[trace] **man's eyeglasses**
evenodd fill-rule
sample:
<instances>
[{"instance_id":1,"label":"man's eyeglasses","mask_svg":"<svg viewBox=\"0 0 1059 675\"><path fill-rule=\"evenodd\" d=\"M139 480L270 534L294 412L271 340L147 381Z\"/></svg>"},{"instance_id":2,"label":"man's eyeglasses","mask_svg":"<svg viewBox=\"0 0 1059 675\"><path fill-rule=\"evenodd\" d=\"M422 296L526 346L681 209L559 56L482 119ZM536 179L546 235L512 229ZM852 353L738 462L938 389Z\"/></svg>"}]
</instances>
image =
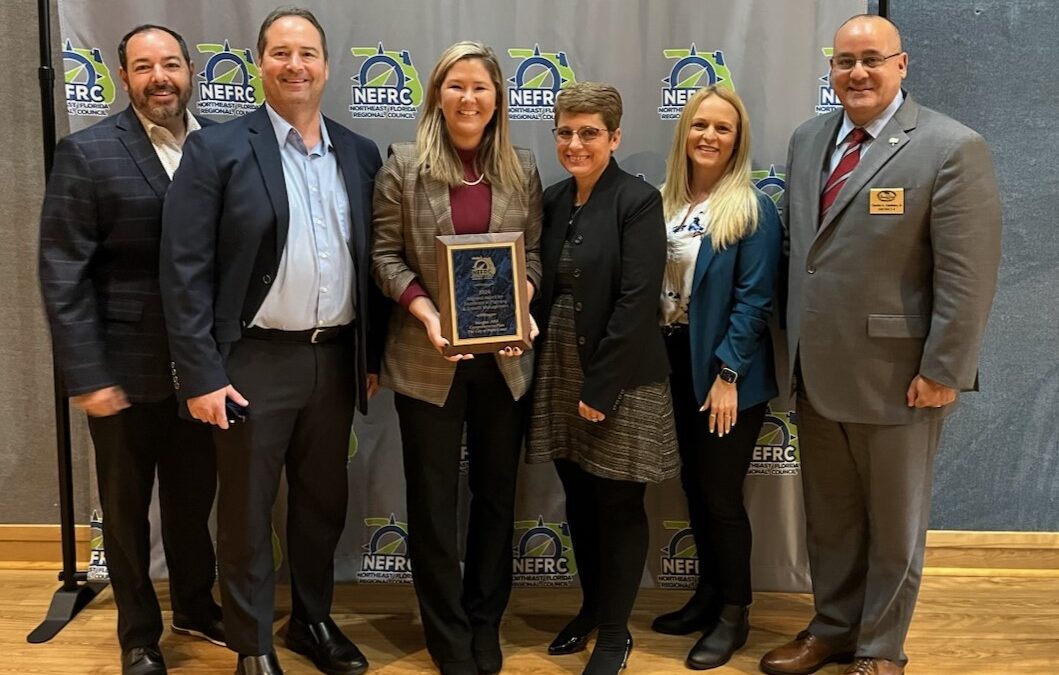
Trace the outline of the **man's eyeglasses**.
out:
<instances>
[{"instance_id":1,"label":"man's eyeglasses","mask_svg":"<svg viewBox=\"0 0 1059 675\"><path fill-rule=\"evenodd\" d=\"M565 144L571 142L576 135L584 145L590 143L609 130L597 128L590 126L585 126L575 130L567 127L553 128L552 132L557 142Z\"/></svg>"},{"instance_id":2,"label":"man's eyeglasses","mask_svg":"<svg viewBox=\"0 0 1059 675\"><path fill-rule=\"evenodd\" d=\"M836 70L852 70L859 62L865 69L875 69L880 67L889 59L898 56L905 52L898 52L888 56L876 55L869 55L858 59L852 56L840 56L831 58L830 62L832 67Z\"/></svg>"}]
</instances>

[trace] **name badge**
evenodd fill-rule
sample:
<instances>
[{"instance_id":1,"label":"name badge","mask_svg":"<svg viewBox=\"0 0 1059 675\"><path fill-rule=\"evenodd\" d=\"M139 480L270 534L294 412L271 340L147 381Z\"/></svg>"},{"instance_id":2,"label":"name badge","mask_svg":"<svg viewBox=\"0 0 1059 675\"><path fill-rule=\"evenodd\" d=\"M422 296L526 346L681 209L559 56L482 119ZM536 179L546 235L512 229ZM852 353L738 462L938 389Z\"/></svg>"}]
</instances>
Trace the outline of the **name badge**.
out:
<instances>
[{"instance_id":1,"label":"name badge","mask_svg":"<svg viewBox=\"0 0 1059 675\"><path fill-rule=\"evenodd\" d=\"M869 213L872 215L900 215L904 214L904 188L870 188Z\"/></svg>"}]
</instances>

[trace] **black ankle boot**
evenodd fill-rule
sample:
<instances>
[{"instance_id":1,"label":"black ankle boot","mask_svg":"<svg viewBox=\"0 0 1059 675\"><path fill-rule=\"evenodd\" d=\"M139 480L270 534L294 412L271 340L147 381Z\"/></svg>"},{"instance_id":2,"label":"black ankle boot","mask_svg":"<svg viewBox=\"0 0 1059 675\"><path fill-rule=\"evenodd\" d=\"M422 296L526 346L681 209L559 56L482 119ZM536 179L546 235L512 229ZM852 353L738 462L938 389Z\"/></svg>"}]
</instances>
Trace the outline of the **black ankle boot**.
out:
<instances>
[{"instance_id":1,"label":"black ankle boot","mask_svg":"<svg viewBox=\"0 0 1059 675\"><path fill-rule=\"evenodd\" d=\"M589 638L598 625L593 612L589 613L583 610L560 631L548 646L548 654L553 656L577 653L585 649Z\"/></svg>"},{"instance_id":2,"label":"black ankle boot","mask_svg":"<svg viewBox=\"0 0 1059 675\"><path fill-rule=\"evenodd\" d=\"M734 652L746 643L749 631L748 606L724 605L721 610L718 622L712 631L703 635L690 651L686 661L687 667L694 670L705 670L719 667L728 662Z\"/></svg>"},{"instance_id":3,"label":"black ankle boot","mask_svg":"<svg viewBox=\"0 0 1059 675\"><path fill-rule=\"evenodd\" d=\"M592 654L587 663L581 675L615 675L626 668L629 656L633 647L633 640L631 635L626 629L600 629Z\"/></svg>"},{"instance_id":4,"label":"black ankle boot","mask_svg":"<svg viewBox=\"0 0 1059 675\"><path fill-rule=\"evenodd\" d=\"M677 610L658 616L652 623L652 631L670 635L685 635L701 631L710 632L716 624L720 608L720 603L711 589L697 589L684 606Z\"/></svg>"}]
</instances>

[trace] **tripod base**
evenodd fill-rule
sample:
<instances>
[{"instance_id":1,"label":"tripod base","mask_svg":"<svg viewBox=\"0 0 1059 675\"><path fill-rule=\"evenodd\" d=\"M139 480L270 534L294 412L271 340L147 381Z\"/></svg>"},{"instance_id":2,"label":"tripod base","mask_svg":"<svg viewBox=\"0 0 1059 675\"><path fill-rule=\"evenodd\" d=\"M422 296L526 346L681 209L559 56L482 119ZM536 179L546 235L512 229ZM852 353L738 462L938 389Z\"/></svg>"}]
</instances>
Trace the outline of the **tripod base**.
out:
<instances>
[{"instance_id":1,"label":"tripod base","mask_svg":"<svg viewBox=\"0 0 1059 675\"><path fill-rule=\"evenodd\" d=\"M61 588L54 594L46 616L42 623L27 636L27 642L34 644L47 642L60 632L97 594L107 586L107 582L86 582L71 589Z\"/></svg>"}]
</instances>

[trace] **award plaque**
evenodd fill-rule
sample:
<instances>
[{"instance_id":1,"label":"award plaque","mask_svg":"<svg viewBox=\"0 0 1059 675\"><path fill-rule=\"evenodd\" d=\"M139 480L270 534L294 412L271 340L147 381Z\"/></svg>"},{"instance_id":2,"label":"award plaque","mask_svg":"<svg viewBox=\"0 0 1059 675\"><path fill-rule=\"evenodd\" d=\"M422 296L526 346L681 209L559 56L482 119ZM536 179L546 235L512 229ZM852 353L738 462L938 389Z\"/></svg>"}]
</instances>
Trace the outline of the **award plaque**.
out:
<instances>
[{"instance_id":1,"label":"award plaque","mask_svg":"<svg viewBox=\"0 0 1059 675\"><path fill-rule=\"evenodd\" d=\"M494 352L507 347L530 349L528 308L526 300L526 277L523 233L491 233L487 234L436 236L438 280L441 296L439 306L442 334L451 344L445 350L446 355Z\"/></svg>"}]
</instances>

